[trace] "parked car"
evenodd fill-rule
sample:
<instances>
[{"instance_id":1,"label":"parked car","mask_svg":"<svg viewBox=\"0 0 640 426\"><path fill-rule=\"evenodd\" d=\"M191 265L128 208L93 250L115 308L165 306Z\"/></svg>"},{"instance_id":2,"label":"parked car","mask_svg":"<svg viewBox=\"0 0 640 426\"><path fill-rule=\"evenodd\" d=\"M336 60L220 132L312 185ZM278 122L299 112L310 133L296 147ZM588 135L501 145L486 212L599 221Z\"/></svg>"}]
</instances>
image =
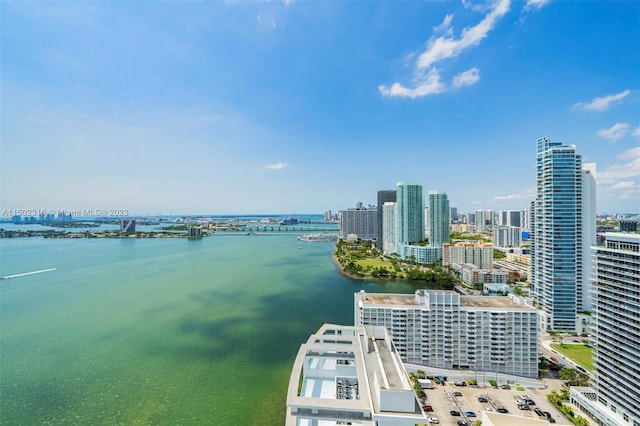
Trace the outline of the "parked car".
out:
<instances>
[{"instance_id":1,"label":"parked car","mask_svg":"<svg viewBox=\"0 0 640 426\"><path fill-rule=\"evenodd\" d=\"M467 386L467 383L464 381L457 381L459 382L454 382L454 385L457 386Z\"/></svg>"},{"instance_id":2,"label":"parked car","mask_svg":"<svg viewBox=\"0 0 640 426\"><path fill-rule=\"evenodd\" d=\"M480 396L477 398L479 402L485 403L489 401L488 400L485 396Z\"/></svg>"},{"instance_id":3,"label":"parked car","mask_svg":"<svg viewBox=\"0 0 640 426\"><path fill-rule=\"evenodd\" d=\"M508 414L508 410L506 408L502 407L498 407L497 410L498 413L507 414Z\"/></svg>"},{"instance_id":4,"label":"parked car","mask_svg":"<svg viewBox=\"0 0 640 426\"><path fill-rule=\"evenodd\" d=\"M467 421L463 420L458 420L457 423L458 426L469 426L469 423Z\"/></svg>"},{"instance_id":5,"label":"parked car","mask_svg":"<svg viewBox=\"0 0 640 426\"><path fill-rule=\"evenodd\" d=\"M543 412L543 413L546 417L550 424L551 423L556 423L555 419L552 416L550 412L546 411Z\"/></svg>"},{"instance_id":6,"label":"parked car","mask_svg":"<svg viewBox=\"0 0 640 426\"><path fill-rule=\"evenodd\" d=\"M504 384L500 386L502 390L503 389L507 390L511 389L510 385L506 384Z\"/></svg>"},{"instance_id":7,"label":"parked car","mask_svg":"<svg viewBox=\"0 0 640 426\"><path fill-rule=\"evenodd\" d=\"M429 412L433 411L433 409L432 405L426 404L428 405L423 405L422 408L425 412Z\"/></svg>"},{"instance_id":8,"label":"parked car","mask_svg":"<svg viewBox=\"0 0 640 426\"><path fill-rule=\"evenodd\" d=\"M461 415L459 411L455 410L451 410L450 413L450 415L455 416L459 416Z\"/></svg>"},{"instance_id":9,"label":"parked car","mask_svg":"<svg viewBox=\"0 0 640 426\"><path fill-rule=\"evenodd\" d=\"M454 391L452 395L456 397L460 397L464 395L460 392L458 391L455 392Z\"/></svg>"},{"instance_id":10,"label":"parked car","mask_svg":"<svg viewBox=\"0 0 640 426\"><path fill-rule=\"evenodd\" d=\"M466 417L476 417L476 414L474 412L470 411L465 411L464 413Z\"/></svg>"},{"instance_id":11,"label":"parked car","mask_svg":"<svg viewBox=\"0 0 640 426\"><path fill-rule=\"evenodd\" d=\"M526 404L533 406L536 405L535 401L529 398L527 399L525 399Z\"/></svg>"},{"instance_id":12,"label":"parked car","mask_svg":"<svg viewBox=\"0 0 640 426\"><path fill-rule=\"evenodd\" d=\"M439 421L437 417L430 417L427 419L428 423L433 424L439 424Z\"/></svg>"},{"instance_id":13,"label":"parked car","mask_svg":"<svg viewBox=\"0 0 640 426\"><path fill-rule=\"evenodd\" d=\"M518 404L517 407L521 410L526 410L524 411L529 410L530 412L531 408L529 405L525 404Z\"/></svg>"}]
</instances>

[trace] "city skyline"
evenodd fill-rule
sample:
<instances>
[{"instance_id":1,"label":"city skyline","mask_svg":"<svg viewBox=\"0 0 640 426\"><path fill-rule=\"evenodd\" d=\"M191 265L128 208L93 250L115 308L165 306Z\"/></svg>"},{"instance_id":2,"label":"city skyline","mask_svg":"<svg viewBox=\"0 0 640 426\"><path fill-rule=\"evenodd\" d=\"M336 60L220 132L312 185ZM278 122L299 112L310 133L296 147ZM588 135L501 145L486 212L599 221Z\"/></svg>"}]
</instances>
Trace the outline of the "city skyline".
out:
<instances>
[{"instance_id":1,"label":"city skyline","mask_svg":"<svg viewBox=\"0 0 640 426\"><path fill-rule=\"evenodd\" d=\"M640 195L639 38L640 3L633 2L496 1L490 2L285 2L123 3L3 2L1 18L2 57L0 205L5 209L126 209L132 214L241 214L319 213L351 207L358 201L375 205L377 190L392 189L398 181L422 184L425 190L443 190L458 211L526 209L535 197L535 140L543 137L577 147L585 162L597 162L597 213L638 213Z\"/></svg>"}]
</instances>

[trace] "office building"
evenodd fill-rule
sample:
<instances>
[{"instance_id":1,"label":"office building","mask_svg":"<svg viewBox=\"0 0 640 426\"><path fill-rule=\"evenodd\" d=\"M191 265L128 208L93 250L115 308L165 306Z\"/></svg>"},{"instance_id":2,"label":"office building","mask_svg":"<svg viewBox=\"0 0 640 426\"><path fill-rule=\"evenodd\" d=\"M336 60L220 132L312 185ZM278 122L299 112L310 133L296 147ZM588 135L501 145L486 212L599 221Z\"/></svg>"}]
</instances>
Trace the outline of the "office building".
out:
<instances>
[{"instance_id":1,"label":"office building","mask_svg":"<svg viewBox=\"0 0 640 426\"><path fill-rule=\"evenodd\" d=\"M521 238L522 232L519 227L505 226L498 226L493 229L493 245L496 247L521 247Z\"/></svg>"},{"instance_id":2,"label":"office building","mask_svg":"<svg viewBox=\"0 0 640 426\"><path fill-rule=\"evenodd\" d=\"M455 244L443 244L442 265L461 264L471 264L483 269L492 269L493 265L493 245L486 243L479 241L481 242L459 242Z\"/></svg>"},{"instance_id":3,"label":"office building","mask_svg":"<svg viewBox=\"0 0 640 426\"><path fill-rule=\"evenodd\" d=\"M503 373L538 378L538 347L537 330L538 314L535 308L518 304L505 297L463 296L453 291L429 290L417 290L414 295L398 294L371 294L361 291L354 294L354 325L386 327L402 361L436 368L461 369Z\"/></svg>"},{"instance_id":4,"label":"office building","mask_svg":"<svg viewBox=\"0 0 640 426\"><path fill-rule=\"evenodd\" d=\"M383 207L386 202L396 202L396 190L379 190L377 193L377 210L378 208L377 217L377 228L378 232L377 240L376 244L379 250L384 250L383 243L384 240L383 235Z\"/></svg>"},{"instance_id":5,"label":"office building","mask_svg":"<svg viewBox=\"0 0 640 426\"><path fill-rule=\"evenodd\" d=\"M537 139L536 171L537 197L532 203L531 214L531 229L533 236L531 242L531 285L537 300L537 304L542 310L541 326L548 331L566 330L571 331L576 330L576 318L578 313L590 309L590 297L588 283L590 271L590 258L583 250L589 250L590 244L595 243L595 178L593 174L595 166L589 165L583 169L582 158L576 151L575 146L550 141L546 138Z\"/></svg>"},{"instance_id":6,"label":"office building","mask_svg":"<svg viewBox=\"0 0 640 426\"><path fill-rule=\"evenodd\" d=\"M120 224L120 232L135 232L136 224L136 220L134 219L121 219Z\"/></svg>"},{"instance_id":7,"label":"office building","mask_svg":"<svg viewBox=\"0 0 640 426\"><path fill-rule=\"evenodd\" d=\"M347 424L365 426L410 426L427 423L427 416L422 410L408 375L388 334L384 327L359 327L325 324L300 347L293 366L288 387L285 426L311 426Z\"/></svg>"},{"instance_id":8,"label":"office building","mask_svg":"<svg viewBox=\"0 0 640 426\"><path fill-rule=\"evenodd\" d=\"M622 233L605 233L605 246L594 246L595 268L595 314L596 318L595 335L596 384L595 389L599 401L621 417L621 424L640 426L640 234Z\"/></svg>"},{"instance_id":9,"label":"office building","mask_svg":"<svg viewBox=\"0 0 640 426\"><path fill-rule=\"evenodd\" d=\"M340 233L343 238L347 238L349 236L357 236L357 239L364 240L370 240L375 241L377 237L377 218L378 208L351 208L340 212Z\"/></svg>"}]
</instances>

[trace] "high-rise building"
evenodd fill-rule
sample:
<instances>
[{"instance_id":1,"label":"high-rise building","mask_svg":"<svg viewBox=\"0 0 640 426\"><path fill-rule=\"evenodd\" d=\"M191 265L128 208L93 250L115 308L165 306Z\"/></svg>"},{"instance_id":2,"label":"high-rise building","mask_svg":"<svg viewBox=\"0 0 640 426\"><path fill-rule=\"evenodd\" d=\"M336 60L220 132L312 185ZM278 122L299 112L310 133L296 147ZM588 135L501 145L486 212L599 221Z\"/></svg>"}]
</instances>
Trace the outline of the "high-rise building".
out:
<instances>
[{"instance_id":1,"label":"high-rise building","mask_svg":"<svg viewBox=\"0 0 640 426\"><path fill-rule=\"evenodd\" d=\"M458 214L457 207L453 206L451 207L450 208L450 219L452 223L458 221Z\"/></svg>"},{"instance_id":2,"label":"high-rise building","mask_svg":"<svg viewBox=\"0 0 640 426\"><path fill-rule=\"evenodd\" d=\"M596 348L596 390L599 399L605 403L611 410L618 413L628 421L627 417L636 422L629 424L640 425L640 245L640 234L620 233L605 233L605 246L595 246L596 275L595 282L596 328L595 332Z\"/></svg>"},{"instance_id":3,"label":"high-rise building","mask_svg":"<svg viewBox=\"0 0 640 426\"><path fill-rule=\"evenodd\" d=\"M520 227L504 226L498 226L493 229L493 245L496 247L521 247L521 235L522 233Z\"/></svg>"},{"instance_id":4,"label":"high-rise building","mask_svg":"<svg viewBox=\"0 0 640 426\"><path fill-rule=\"evenodd\" d=\"M123 232L135 232L136 224L136 220L134 219L122 219L120 223L120 231Z\"/></svg>"},{"instance_id":5,"label":"high-rise building","mask_svg":"<svg viewBox=\"0 0 640 426\"><path fill-rule=\"evenodd\" d=\"M522 227L522 219L523 211L519 210L503 210L498 212L498 226L503 226Z\"/></svg>"},{"instance_id":6,"label":"high-rise building","mask_svg":"<svg viewBox=\"0 0 640 426\"><path fill-rule=\"evenodd\" d=\"M425 230L424 221L424 197L422 184L412 184L398 183L396 196L397 220L396 226L397 228L396 236L398 244L405 244L416 243L424 241L424 234Z\"/></svg>"},{"instance_id":7,"label":"high-rise building","mask_svg":"<svg viewBox=\"0 0 640 426\"><path fill-rule=\"evenodd\" d=\"M340 233L345 239L349 235L357 235L357 238L363 240L375 240L377 237L377 208L365 209L352 208L340 212Z\"/></svg>"},{"instance_id":8,"label":"high-rise building","mask_svg":"<svg viewBox=\"0 0 640 426\"><path fill-rule=\"evenodd\" d=\"M428 195L429 197L429 246L442 246L443 243L448 243L450 240L450 210L449 201L446 193L439 191L429 191Z\"/></svg>"},{"instance_id":9,"label":"high-rise building","mask_svg":"<svg viewBox=\"0 0 640 426\"><path fill-rule=\"evenodd\" d=\"M619 425L640 426L640 327L640 234L606 232L604 244L593 247L595 265L594 288L595 325L594 329L595 349L595 388L571 388L571 402L589 415L599 425Z\"/></svg>"},{"instance_id":10,"label":"high-rise building","mask_svg":"<svg viewBox=\"0 0 640 426\"><path fill-rule=\"evenodd\" d=\"M383 223L382 230L382 249L384 254L389 255L397 252L396 244L397 242L396 233L397 211L395 202L385 202L382 207L383 216L382 219Z\"/></svg>"},{"instance_id":11,"label":"high-rise building","mask_svg":"<svg viewBox=\"0 0 640 426\"><path fill-rule=\"evenodd\" d=\"M542 309L543 327L547 330L576 330L576 314L590 308L588 280L590 272L584 250L589 250L590 245L584 245L595 240L595 180L592 176L596 166L587 166L583 172L582 156L576 152L575 146L550 141L546 138L537 139L536 171L537 189L537 198L532 202L531 215L531 230L533 234L531 246L531 284L537 299L538 306ZM593 238L590 234L593 229Z\"/></svg>"},{"instance_id":12,"label":"high-rise building","mask_svg":"<svg viewBox=\"0 0 640 426\"><path fill-rule=\"evenodd\" d=\"M383 205L387 202L396 202L396 190L379 190L377 193L378 225L377 227L378 235L376 246L377 245L378 249L382 250L384 249L383 244L384 239L383 236Z\"/></svg>"},{"instance_id":13,"label":"high-rise building","mask_svg":"<svg viewBox=\"0 0 640 426\"><path fill-rule=\"evenodd\" d=\"M494 223L494 210L477 210L475 213L475 222L476 230L480 232L486 231L490 231L493 227Z\"/></svg>"},{"instance_id":14,"label":"high-rise building","mask_svg":"<svg viewBox=\"0 0 640 426\"><path fill-rule=\"evenodd\" d=\"M538 365L537 310L533 307L517 304L509 299L501 297L463 296L453 291L431 290L417 290L414 295L402 294L371 294L364 291L354 294L354 325L359 326L386 326L397 351L403 361L438 368L457 369L505 373L538 378Z\"/></svg>"}]
</instances>

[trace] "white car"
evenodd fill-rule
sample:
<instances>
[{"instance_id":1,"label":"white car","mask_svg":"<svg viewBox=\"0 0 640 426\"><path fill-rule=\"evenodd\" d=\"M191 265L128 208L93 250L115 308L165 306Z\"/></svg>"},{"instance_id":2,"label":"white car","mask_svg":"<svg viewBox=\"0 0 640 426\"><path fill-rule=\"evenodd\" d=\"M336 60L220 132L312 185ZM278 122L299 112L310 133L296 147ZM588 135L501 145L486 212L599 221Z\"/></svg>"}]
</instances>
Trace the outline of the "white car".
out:
<instances>
[{"instance_id":1,"label":"white car","mask_svg":"<svg viewBox=\"0 0 640 426\"><path fill-rule=\"evenodd\" d=\"M428 423L433 424L439 424L439 421L437 417L430 417L427 419Z\"/></svg>"}]
</instances>

